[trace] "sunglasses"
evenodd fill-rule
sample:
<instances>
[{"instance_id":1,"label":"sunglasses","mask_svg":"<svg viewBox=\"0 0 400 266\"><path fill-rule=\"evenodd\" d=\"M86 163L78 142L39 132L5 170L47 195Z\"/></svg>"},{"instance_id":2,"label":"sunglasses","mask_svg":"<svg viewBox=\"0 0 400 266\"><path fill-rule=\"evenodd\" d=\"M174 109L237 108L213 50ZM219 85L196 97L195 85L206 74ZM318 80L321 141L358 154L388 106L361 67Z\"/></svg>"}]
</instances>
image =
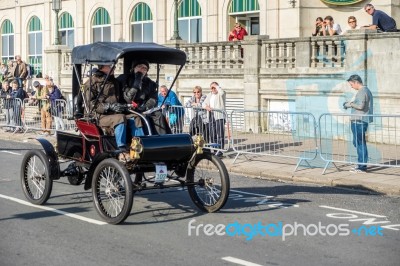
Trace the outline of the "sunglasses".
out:
<instances>
[{"instance_id":1,"label":"sunglasses","mask_svg":"<svg viewBox=\"0 0 400 266\"><path fill-rule=\"evenodd\" d=\"M202 93L199 91L193 91L193 93Z\"/></svg>"},{"instance_id":2,"label":"sunglasses","mask_svg":"<svg viewBox=\"0 0 400 266\"><path fill-rule=\"evenodd\" d=\"M348 21L348 23L356 23L356 21L352 20L354 21Z\"/></svg>"},{"instance_id":3,"label":"sunglasses","mask_svg":"<svg viewBox=\"0 0 400 266\"><path fill-rule=\"evenodd\" d=\"M372 8L369 8L365 9L366 12L370 12L368 11L372 10Z\"/></svg>"}]
</instances>

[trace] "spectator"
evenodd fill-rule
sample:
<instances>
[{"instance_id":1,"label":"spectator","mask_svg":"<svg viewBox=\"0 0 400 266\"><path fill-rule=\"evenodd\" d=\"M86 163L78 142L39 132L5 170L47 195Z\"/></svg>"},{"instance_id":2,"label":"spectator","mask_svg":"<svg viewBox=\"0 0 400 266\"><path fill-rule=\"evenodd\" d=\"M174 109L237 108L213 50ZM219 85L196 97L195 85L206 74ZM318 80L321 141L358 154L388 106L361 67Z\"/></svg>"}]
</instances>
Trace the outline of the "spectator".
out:
<instances>
[{"instance_id":1,"label":"spectator","mask_svg":"<svg viewBox=\"0 0 400 266\"><path fill-rule=\"evenodd\" d=\"M244 36L247 36L248 34L245 28L242 27L240 23L236 23L234 28L233 29L229 34L228 39L230 41L239 41L244 39Z\"/></svg>"},{"instance_id":2,"label":"spectator","mask_svg":"<svg viewBox=\"0 0 400 266\"><path fill-rule=\"evenodd\" d=\"M225 112L226 95L225 91L221 88L217 82L212 82L210 85L211 92L207 96L203 103L203 107L208 111L207 116L207 121L209 126L210 134L210 140L206 140L208 141L217 144L219 149L224 149L224 133L225 115L224 110ZM222 152L218 151L215 155L222 156Z\"/></svg>"},{"instance_id":3,"label":"spectator","mask_svg":"<svg viewBox=\"0 0 400 266\"><path fill-rule=\"evenodd\" d=\"M150 111L155 107L157 107L158 96L157 89L158 85L148 77L149 63L147 60L139 60L133 62L130 74L119 75L118 79L123 86L122 88L125 101L134 105L135 111L141 113L146 111ZM165 117L160 110L151 112L146 116L152 120L149 121L155 134L170 134L171 132ZM140 118L135 121L140 124Z\"/></svg>"},{"instance_id":4,"label":"spectator","mask_svg":"<svg viewBox=\"0 0 400 266\"><path fill-rule=\"evenodd\" d=\"M324 35L323 32L325 28L323 24L323 18L321 17L317 17L315 24L315 26L313 32L312 31L312 36L322 36Z\"/></svg>"},{"instance_id":5,"label":"spectator","mask_svg":"<svg viewBox=\"0 0 400 266\"><path fill-rule=\"evenodd\" d=\"M342 31L340 25L336 23L334 23L334 20L332 16L327 16L324 18L324 22L325 30L323 30L323 36L327 36L340 35L342 34Z\"/></svg>"},{"instance_id":6,"label":"spectator","mask_svg":"<svg viewBox=\"0 0 400 266\"><path fill-rule=\"evenodd\" d=\"M125 114L127 109L126 105L123 101L122 96L120 93L119 83L114 76L114 68L110 65L99 65L97 71L93 74L92 78L85 83L86 93L85 97L90 103L90 110L94 110L96 116L100 127L110 129L114 132L117 146L121 152L119 155L119 160L123 162L127 162L131 160L127 144L127 132L132 136L143 135L142 130L139 134L139 131L135 125L135 119L133 114ZM101 91L103 93L98 97L96 97Z\"/></svg>"},{"instance_id":7,"label":"spectator","mask_svg":"<svg viewBox=\"0 0 400 266\"><path fill-rule=\"evenodd\" d=\"M32 65L28 64L26 64L27 68L26 86L26 90L27 92L31 92L32 90L32 79L34 72L33 74L33 69Z\"/></svg>"},{"instance_id":8,"label":"spectator","mask_svg":"<svg viewBox=\"0 0 400 266\"><path fill-rule=\"evenodd\" d=\"M8 73L8 69L7 65L3 62L2 61L0 68L0 72L1 78L0 76L1 81L6 80L7 75Z\"/></svg>"},{"instance_id":9,"label":"spectator","mask_svg":"<svg viewBox=\"0 0 400 266\"><path fill-rule=\"evenodd\" d=\"M53 80L52 77L48 76L50 75L45 75L44 80L45 78L45 86L49 86L52 85Z\"/></svg>"},{"instance_id":10,"label":"spectator","mask_svg":"<svg viewBox=\"0 0 400 266\"><path fill-rule=\"evenodd\" d=\"M22 60L20 55L16 55L15 57L15 61L12 64L12 66L10 70L9 70L11 75L10 78L12 78L18 81L18 87L23 87L23 84L26 78L28 73L26 64Z\"/></svg>"},{"instance_id":11,"label":"spectator","mask_svg":"<svg viewBox=\"0 0 400 266\"><path fill-rule=\"evenodd\" d=\"M11 82L12 91L9 97L6 97L13 99L13 117L15 126L17 127L14 133L23 133L22 116L22 106L24 99L28 97L27 93L24 91L22 87L19 87L19 81L15 80Z\"/></svg>"},{"instance_id":12,"label":"spectator","mask_svg":"<svg viewBox=\"0 0 400 266\"><path fill-rule=\"evenodd\" d=\"M365 11L372 16L372 25L362 27L365 28L370 29L377 30L380 32L397 32L396 21L391 17L384 12L379 10L376 10L372 4L367 4L363 7Z\"/></svg>"},{"instance_id":13,"label":"spectator","mask_svg":"<svg viewBox=\"0 0 400 266\"><path fill-rule=\"evenodd\" d=\"M357 93L353 101L349 102L345 102L343 105L345 109L351 108L351 113L353 114L350 119L351 121L351 130L353 134L353 144L357 151L358 161L358 165L349 171L357 173L362 173L366 171L367 167L366 163L368 162L368 153L365 134L368 128L369 123L373 122L373 117L368 115L373 115L373 100L371 92L366 85L364 87L361 77L358 75L351 75L347 81L348 81L351 87L357 91Z\"/></svg>"},{"instance_id":14,"label":"spectator","mask_svg":"<svg viewBox=\"0 0 400 266\"><path fill-rule=\"evenodd\" d=\"M6 114L5 115L5 125L6 125L4 129L5 132L13 132L12 127L14 126L13 117L13 104L12 100L9 99L12 91L11 87L9 86L9 82L5 79L2 83L2 89L0 95L1 99L3 102L2 109L2 113Z\"/></svg>"},{"instance_id":15,"label":"spectator","mask_svg":"<svg viewBox=\"0 0 400 266\"><path fill-rule=\"evenodd\" d=\"M345 32L343 33L347 33L348 30L353 30L361 28L357 25L357 19L353 16L349 16L348 19L348 26Z\"/></svg>"},{"instance_id":16,"label":"spectator","mask_svg":"<svg viewBox=\"0 0 400 266\"><path fill-rule=\"evenodd\" d=\"M168 89L165 85L161 85L159 90L160 90L158 97L158 105L162 110L165 116L168 112L168 120L172 133L176 134L177 133L182 133L183 128L183 124L184 110L182 107L182 105L177 96L176 93L171 90L168 93Z\"/></svg>"},{"instance_id":17,"label":"spectator","mask_svg":"<svg viewBox=\"0 0 400 266\"><path fill-rule=\"evenodd\" d=\"M33 84L34 91L31 94L30 101L29 99L29 104L36 105L38 106L41 116L41 127L42 131L38 134L45 135L50 135L50 130L52 121L51 120L50 108L50 104L48 103L47 96L49 93L47 86L45 86L39 83L39 81L34 81Z\"/></svg>"},{"instance_id":18,"label":"spectator","mask_svg":"<svg viewBox=\"0 0 400 266\"><path fill-rule=\"evenodd\" d=\"M57 131L61 129L62 130L66 129L62 118L64 102L60 100L62 100L62 96L61 92L57 86L53 84L53 85L48 87L49 89L48 99L50 100L51 110L51 114L54 119L56 133L53 135L56 135Z\"/></svg>"},{"instance_id":19,"label":"spectator","mask_svg":"<svg viewBox=\"0 0 400 266\"><path fill-rule=\"evenodd\" d=\"M207 96L202 94L202 88L199 86L195 86L193 90L194 95L185 103L185 106L189 108L193 108L194 113L190 123L189 131L192 136L199 134L203 134L205 139L209 137L204 134L207 131L203 130L205 129L203 122L203 117L202 117L205 113L204 111L199 108L202 108L203 103Z\"/></svg>"}]
</instances>

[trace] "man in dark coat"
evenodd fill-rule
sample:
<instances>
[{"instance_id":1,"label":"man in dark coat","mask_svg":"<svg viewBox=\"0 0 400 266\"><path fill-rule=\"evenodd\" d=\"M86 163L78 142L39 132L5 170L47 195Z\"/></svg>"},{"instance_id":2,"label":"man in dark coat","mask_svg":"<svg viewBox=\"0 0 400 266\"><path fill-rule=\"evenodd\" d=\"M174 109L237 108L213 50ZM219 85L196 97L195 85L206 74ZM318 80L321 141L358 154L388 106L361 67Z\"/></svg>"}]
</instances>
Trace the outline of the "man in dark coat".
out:
<instances>
[{"instance_id":1,"label":"man in dark coat","mask_svg":"<svg viewBox=\"0 0 400 266\"><path fill-rule=\"evenodd\" d=\"M132 63L131 73L119 76L118 79L121 83L123 96L127 103L131 103L136 111L142 113L151 109L157 106L158 94L157 83L151 80L147 75L149 68L149 62L145 60L139 60ZM164 134L170 134L171 131L164 116L159 109L149 114L151 124L153 133Z\"/></svg>"},{"instance_id":2,"label":"man in dark coat","mask_svg":"<svg viewBox=\"0 0 400 266\"><path fill-rule=\"evenodd\" d=\"M130 160L127 150L127 130L129 129L132 136L136 136L143 135L143 131L135 126L134 114L126 114L126 105L123 101L122 95L120 93L119 83L114 76L113 69L110 65L100 65L97 71L93 75L85 84L86 97L90 110L94 110L95 113L98 119L99 127L113 129L115 136L118 148L123 151L120 155L120 160L126 161ZM90 82L92 83L91 90L89 90Z\"/></svg>"}]
</instances>

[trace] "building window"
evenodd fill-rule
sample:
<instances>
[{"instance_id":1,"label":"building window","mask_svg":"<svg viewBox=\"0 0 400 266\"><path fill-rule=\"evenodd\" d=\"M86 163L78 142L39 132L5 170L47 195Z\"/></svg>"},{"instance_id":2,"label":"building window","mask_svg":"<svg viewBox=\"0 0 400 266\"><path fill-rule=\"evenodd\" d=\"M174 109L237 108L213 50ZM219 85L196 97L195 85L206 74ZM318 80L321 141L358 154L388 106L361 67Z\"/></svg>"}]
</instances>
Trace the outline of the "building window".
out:
<instances>
[{"instance_id":1,"label":"building window","mask_svg":"<svg viewBox=\"0 0 400 266\"><path fill-rule=\"evenodd\" d=\"M60 27L59 32L61 39L61 44L63 45L67 45L71 50L74 46L74 22L71 15L67 12L65 12L60 16L59 23Z\"/></svg>"},{"instance_id":2,"label":"building window","mask_svg":"<svg viewBox=\"0 0 400 266\"><path fill-rule=\"evenodd\" d=\"M202 27L201 8L197 0L183 0L180 4L178 10L178 14L179 34L182 39L190 43L197 43L202 42Z\"/></svg>"},{"instance_id":3,"label":"building window","mask_svg":"<svg viewBox=\"0 0 400 266\"><path fill-rule=\"evenodd\" d=\"M37 75L39 72L42 73L43 52L42 27L41 22L39 18L35 16L33 16L30 20L28 26L28 58L29 64L33 65L34 73L31 75Z\"/></svg>"},{"instance_id":4,"label":"building window","mask_svg":"<svg viewBox=\"0 0 400 266\"><path fill-rule=\"evenodd\" d=\"M92 24L92 30L93 42L104 41L111 41L111 22L109 14L106 9L102 8L99 8L95 13L93 17Z\"/></svg>"},{"instance_id":5,"label":"building window","mask_svg":"<svg viewBox=\"0 0 400 266\"><path fill-rule=\"evenodd\" d=\"M1 61L7 64L7 61L13 59L14 57L14 32L12 23L8 20L5 20L2 25L1 30L1 39L2 43L1 44L2 50L2 54Z\"/></svg>"},{"instance_id":6,"label":"building window","mask_svg":"<svg viewBox=\"0 0 400 266\"><path fill-rule=\"evenodd\" d=\"M135 8L132 14L131 21L131 31L132 41L137 42L153 42L153 21L152 13L148 5L144 3L139 3Z\"/></svg>"},{"instance_id":7,"label":"building window","mask_svg":"<svg viewBox=\"0 0 400 266\"><path fill-rule=\"evenodd\" d=\"M229 6L228 11L230 17L229 22L229 27L228 32L232 29L235 23L238 22L242 24L250 35L259 35L259 5L258 0L232 0Z\"/></svg>"}]
</instances>

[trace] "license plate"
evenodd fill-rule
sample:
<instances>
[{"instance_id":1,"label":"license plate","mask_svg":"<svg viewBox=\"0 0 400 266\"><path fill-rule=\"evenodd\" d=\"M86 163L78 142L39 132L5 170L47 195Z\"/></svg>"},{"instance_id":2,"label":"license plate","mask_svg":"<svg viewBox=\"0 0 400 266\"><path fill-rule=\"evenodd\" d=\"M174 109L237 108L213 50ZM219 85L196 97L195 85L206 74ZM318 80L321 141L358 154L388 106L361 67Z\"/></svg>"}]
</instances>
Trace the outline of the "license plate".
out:
<instances>
[{"instance_id":1,"label":"license plate","mask_svg":"<svg viewBox=\"0 0 400 266\"><path fill-rule=\"evenodd\" d=\"M164 183L167 178L167 166L164 164L155 164L156 167L155 180L156 183Z\"/></svg>"}]
</instances>

